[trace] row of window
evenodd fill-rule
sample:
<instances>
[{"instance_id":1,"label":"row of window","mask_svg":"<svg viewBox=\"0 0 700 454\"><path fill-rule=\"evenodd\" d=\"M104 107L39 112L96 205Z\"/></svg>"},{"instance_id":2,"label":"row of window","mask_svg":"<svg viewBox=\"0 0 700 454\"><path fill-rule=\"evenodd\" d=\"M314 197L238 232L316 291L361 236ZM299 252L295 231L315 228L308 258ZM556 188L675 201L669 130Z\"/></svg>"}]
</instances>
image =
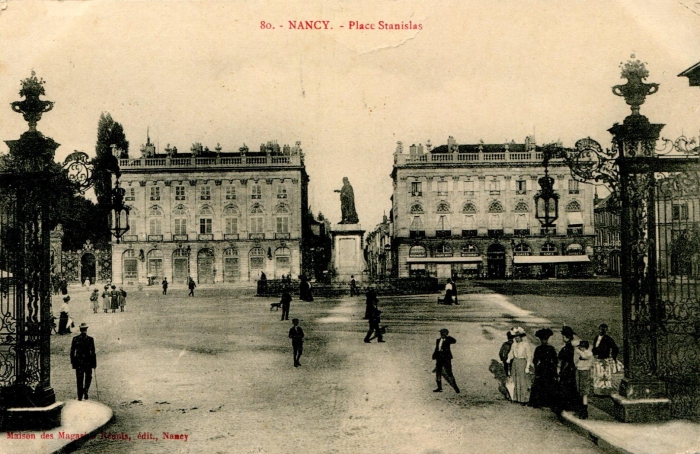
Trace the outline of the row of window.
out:
<instances>
[{"instance_id":1,"label":"row of window","mask_svg":"<svg viewBox=\"0 0 700 454\"><path fill-rule=\"evenodd\" d=\"M212 196L211 186L208 185L198 186L198 200L211 200ZM250 199L262 199L262 186L259 184L253 184L248 186L250 189ZM148 188L149 200L154 201L161 200L161 186L152 186ZM235 186L224 186L224 193L225 200L236 200L238 195ZM175 186L175 200L180 201L187 200L187 195L186 186ZM288 196L287 186L283 184L277 186L276 198L285 200ZM125 201L136 201L136 187L126 187Z\"/></svg>"},{"instance_id":2,"label":"row of window","mask_svg":"<svg viewBox=\"0 0 700 454\"><path fill-rule=\"evenodd\" d=\"M502 189L500 180L492 180L487 182L487 190L493 195L498 195ZM448 181L437 181L436 187L438 196L447 196L449 193L449 188ZM517 194L527 194L528 190L528 185L527 180L522 179L515 181L515 190ZM420 197L423 193L423 182L415 181L411 183L411 195L415 197ZM476 185L476 181L462 181L463 191L469 195L473 195ZM569 194L579 194L579 184L578 180L568 179L568 190Z\"/></svg>"},{"instance_id":3,"label":"row of window","mask_svg":"<svg viewBox=\"0 0 700 454\"><path fill-rule=\"evenodd\" d=\"M233 217L227 217L223 219L223 234L239 234L239 218ZM265 226L264 217L248 217L249 225L248 233L265 233ZM275 233L284 234L290 233L290 225L288 216L280 216L274 218ZM163 220L160 218L153 217L148 219L148 235L163 235ZM188 234L188 218L174 218L174 229L173 233L176 235L184 235ZM213 218L203 217L198 219L199 223L199 228L198 233L203 234L213 234ZM134 234L138 232L136 224L133 221L130 225L130 234Z\"/></svg>"},{"instance_id":4,"label":"row of window","mask_svg":"<svg viewBox=\"0 0 700 454\"><path fill-rule=\"evenodd\" d=\"M492 201L489 205L487 212L490 213L501 213L505 212L503 205L500 201ZM451 213L451 207L449 203L443 201L437 204L435 211L437 213ZM565 210L568 212L574 212L581 211L581 205L578 201L574 200L567 203ZM523 201L519 201L514 206L513 211L526 213L530 211L530 209L527 203ZM462 213L468 214L473 213L477 213L477 209L475 204L471 202L466 202L462 208ZM420 214L425 213L423 206L419 203L415 203L411 205L409 212L412 214Z\"/></svg>"},{"instance_id":5,"label":"row of window","mask_svg":"<svg viewBox=\"0 0 700 454\"><path fill-rule=\"evenodd\" d=\"M228 204L223 209L223 215L234 216L239 216L240 212L239 207L235 204ZM147 212L147 216L152 217L160 217L164 216L164 211L159 205L152 205ZM182 204L178 204L173 210L173 216L188 216L188 208ZM209 205L204 205L199 208L198 213L199 216L214 216L214 209ZM284 203L280 203L273 210L274 214L290 214L290 207ZM261 215L265 213L264 207L258 203L254 203L250 208L250 214L255 215L257 214ZM132 217L136 217L136 210L131 208Z\"/></svg>"},{"instance_id":6,"label":"row of window","mask_svg":"<svg viewBox=\"0 0 700 454\"><path fill-rule=\"evenodd\" d=\"M432 257L452 257L454 254L452 246L446 243L437 246L433 251ZM424 258L428 257L428 251L425 246L416 245L409 248L409 258ZM479 250L476 245L469 243L462 246L460 251L461 257L480 256ZM532 249L528 244L521 242L513 246L513 250L516 255L528 255L532 254ZM555 254L559 251L554 243L548 242L542 245L540 252L544 254ZM578 244L572 244L566 247L567 254L572 255L583 252L582 246Z\"/></svg>"}]
</instances>

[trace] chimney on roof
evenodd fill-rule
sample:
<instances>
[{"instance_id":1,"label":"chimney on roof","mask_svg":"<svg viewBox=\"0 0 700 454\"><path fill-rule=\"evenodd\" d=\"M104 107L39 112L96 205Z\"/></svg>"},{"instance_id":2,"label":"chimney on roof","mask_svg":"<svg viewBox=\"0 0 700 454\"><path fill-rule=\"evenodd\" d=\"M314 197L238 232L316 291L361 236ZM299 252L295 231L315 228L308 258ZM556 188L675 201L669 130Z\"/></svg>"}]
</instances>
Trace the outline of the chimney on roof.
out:
<instances>
[{"instance_id":1,"label":"chimney on roof","mask_svg":"<svg viewBox=\"0 0 700 454\"><path fill-rule=\"evenodd\" d=\"M412 144L409 148L410 155L415 155L417 152L417 148L415 144Z\"/></svg>"},{"instance_id":2,"label":"chimney on roof","mask_svg":"<svg viewBox=\"0 0 700 454\"><path fill-rule=\"evenodd\" d=\"M419 143L419 145L417 147L417 153L419 154L423 154L423 145Z\"/></svg>"},{"instance_id":3,"label":"chimney on roof","mask_svg":"<svg viewBox=\"0 0 700 454\"><path fill-rule=\"evenodd\" d=\"M457 144L453 136L449 136L448 139L447 144L448 148L448 152L456 152L457 150Z\"/></svg>"},{"instance_id":4,"label":"chimney on roof","mask_svg":"<svg viewBox=\"0 0 700 454\"><path fill-rule=\"evenodd\" d=\"M397 141L396 153L398 154L402 154L403 150L403 145L401 141Z\"/></svg>"},{"instance_id":5,"label":"chimney on roof","mask_svg":"<svg viewBox=\"0 0 700 454\"><path fill-rule=\"evenodd\" d=\"M426 150L427 152L431 152L432 150L432 144L429 138L426 142Z\"/></svg>"}]
</instances>

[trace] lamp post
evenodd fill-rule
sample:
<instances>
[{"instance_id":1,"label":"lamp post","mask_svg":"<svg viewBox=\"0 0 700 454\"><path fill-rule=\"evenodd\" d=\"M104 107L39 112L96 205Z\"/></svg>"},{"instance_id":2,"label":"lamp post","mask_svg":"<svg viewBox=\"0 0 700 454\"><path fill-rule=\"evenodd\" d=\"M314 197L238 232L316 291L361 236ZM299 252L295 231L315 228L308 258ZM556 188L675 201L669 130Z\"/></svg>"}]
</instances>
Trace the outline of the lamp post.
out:
<instances>
[{"instance_id":1,"label":"lamp post","mask_svg":"<svg viewBox=\"0 0 700 454\"><path fill-rule=\"evenodd\" d=\"M540 223L544 233L548 233L555 226L554 221L558 220L559 196L554 190L554 179L548 173L548 168L549 160L554 157L554 150L546 147L543 154L543 164L545 169L544 176L538 179L540 190L534 195L535 205L535 217Z\"/></svg>"}]
</instances>

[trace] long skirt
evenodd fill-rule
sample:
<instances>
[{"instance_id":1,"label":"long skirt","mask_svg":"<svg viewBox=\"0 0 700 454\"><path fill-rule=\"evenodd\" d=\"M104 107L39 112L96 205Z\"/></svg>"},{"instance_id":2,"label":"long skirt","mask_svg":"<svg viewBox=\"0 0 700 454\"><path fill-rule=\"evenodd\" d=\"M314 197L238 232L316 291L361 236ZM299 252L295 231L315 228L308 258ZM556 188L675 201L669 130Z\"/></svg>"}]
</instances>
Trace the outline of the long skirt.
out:
<instances>
[{"instance_id":1,"label":"long skirt","mask_svg":"<svg viewBox=\"0 0 700 454\"><path fill-rule=\"evenodd\" d=\"M106 311L111 308L110 307L111 296L104 296L103 299L102 309L105 311Z\"/></svg>"},{"instance_id":2,"label":"long skirt","mask_svg":"<svg viewBox=\"0 0 700 454\"><path fill-rule=\"evenodd\" d=\"M526 370L527 360L523 358L514 358L511 365L512 365L511 374L513 378L515 387L513 394L511 397L513 402L518 402L525 403L529 402L529 398L531 382L530 376L526 374Z\"/></svg>"},{"instance_id":3,"label":"long skirt","mask_svg":"<svg viewBox=\"0 0 700 454\"><path fill-rule=\"evenodd\" d=\"M577 370L576 372L577 392L582 396L590 394L591 384L591 374L589 370Z\"/></svg>"},{"instance_id":4,"label":"long skirt","mask_svg":"<svg viewBox=\"0 0 700 454\"><path fill-rule=\"evenodd\" d=\"M58 329L58 334L69 334L70 330L67 325L68 325L69 317L67 313L65 312L60 312L59 322Z\"/></svg>"},{"instance_id":5,"label":"long skirt","mask_svg":"<svg viewBox=\"0 0 700 454\"><path fill-rule=\"evenodd\" d=\"M613 370L615 362L611 357L606 359L597 359L594 363L591 373L593 384L593 395L609 395L615 391L612 380Z\"/></svg>"},{"instance_id":6,"label":"long skirt","mask_svg":"<svg viewBox=\"0 0 700 454\"><path fill-rule=\"evenodd\" d=\"M529 402L530 406L537 408L544 407L555 407L558 399L559 385L556 374L551 376L543 376L535 377L531 387L530 400Z\"/></svg>"}]
</instances>

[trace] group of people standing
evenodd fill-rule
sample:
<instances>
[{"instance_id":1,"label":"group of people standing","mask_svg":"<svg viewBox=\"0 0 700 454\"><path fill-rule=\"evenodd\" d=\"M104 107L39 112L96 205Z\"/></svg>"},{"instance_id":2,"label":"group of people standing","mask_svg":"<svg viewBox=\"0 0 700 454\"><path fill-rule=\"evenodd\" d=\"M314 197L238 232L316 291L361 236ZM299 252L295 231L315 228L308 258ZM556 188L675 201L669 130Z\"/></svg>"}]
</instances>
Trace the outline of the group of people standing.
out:
<instances>
[{"instance_id":1,"label":"group of people standing","mask_svg":"<svg viewBox=\"0 0 700 454\"><path fill-rule=\"evenodd\" d=\"M126 302L127 292L120 286L118 290L115 285L105 285L101 295L102 301L102 308L105 314L111 309L114 314L118 308L122 312L124 312ZM93 305L93 312L97 313L99 309L98 289L94 289L90 299Z\"/></svg>"},{"instance_id":2,"label":"group of people standing","mask_svg":"<svg viewBox=\"0 0 700 454\"><path fill-rule=\"evenodd\" d=\"M601 324L597 335L592 344L579 338L571 327L565 326L560 330L564 345L558 353L548 340L555 334L550 328L538 329L535 334L541 344L533 349L524 330L520 327L514 328L507 332L507 340L498 352L506 374L506 385L512 401L538 408L550 408L558 414L563 410L576 411L581 419L588 418L588 395L608 395L612 390L612 382L611 378L617 363L618 348L614 341L607 333L607 324Z\"/></svg>"}]
</instances>

